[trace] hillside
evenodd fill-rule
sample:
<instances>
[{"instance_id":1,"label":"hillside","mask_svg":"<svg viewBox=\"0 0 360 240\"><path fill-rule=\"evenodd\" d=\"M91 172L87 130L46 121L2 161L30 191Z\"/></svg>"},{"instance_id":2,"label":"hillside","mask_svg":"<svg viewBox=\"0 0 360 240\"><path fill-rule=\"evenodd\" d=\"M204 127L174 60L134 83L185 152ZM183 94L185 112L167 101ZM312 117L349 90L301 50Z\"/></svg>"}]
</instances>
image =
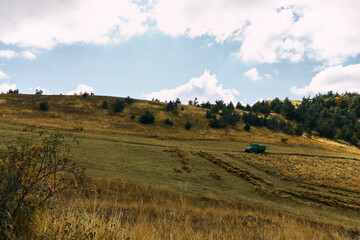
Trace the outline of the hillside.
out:
<instances>
[{"instance_id":1,"label":"hillside","mask_svg":"<svg viewBox=\"0 0 360 240\"><path fill-rule=\"evenodd\" d=\"M298 136L286 134L276 131L271 131L264 127L253 127L251 132L244 131L244 123L240 122L234 126L230 125L224 129L214 129L209 126L209 120L205 118L206 109L193 106L181 105L177 114L165 111L166 103L151 101L137 100L131 105L127 104L123 111L119 113L115 112L113 106L117 99L121 98L101 96L89 96L85 98L80 96L47 95L49 96L36 95L14 94L0 94L0 121L7 123L66 130L71 131L79 127L82 122L85 131L132 135L157 138L160 139L190 139L213 140L224 140L237 141L249 143L253 142L274 144L286 146L307 146L313 148L317 148L340 152L345 152L359 154L359 149L343 144L336 143L323 138L314 136L310 138L303 136ZM139 118L146 110L150 110L155 116L155 123L150 125L144 125L139 123ZM39 111L39 104L45 101L50 105L50 111ZM168 126L163 122L167 117L174 122L174 126ZM188 121L192 122L192 127L190 131L185 129L184 124ZM109 109L101 109L103 101L108 101L109 105ZM287 138L288 140L286 144L281 143L281 138ZM239 114L246 111L235 109ZM134 115L135 119L130 119L131 115ZM275 113L270 113L273 115L279 115ZM182 106L184 110L179 110Z\"/></svg>"},{"instance_id":2,"label":"hillside","mask_svg":"<svg viewBox=\"0 0 360 240\"><path fill-rule=\"evenodd\" d=\"M169 231L182 240L188 236L211 239L217 239L221 236L233 238L239 235L274 239L310 237L314 230L318 239L351 239L359 236L360 184L360 170L359 151L356 147L324 138L290 135L260 127L252 126L250 132L244 130L244 123L240 122L234 126L230 125L223 129L210 128L205 115L207 110L200 107L181 105L177 114L165 111L166 103L138 100L131 104L126 104L122 112L116 113L112 106L118 98L102 96L52 96L12 94L2 94L0 98L0 131L1 147L7 141L23 134L23 128L30 125L49 130L62 129L75 135L81 140L81 145L72 147L72 157L85 163L91 180L91 198L65 195L70 201L62 206L68 210L58 212L57 219L68 219L75 227L79 215L84 216L88 229L95 229L102 237L117 236L124 240L129 236L140 240L142 234L162 233L153 239L170 238ZM86 230L82 233L74 228L66 227L49 212L46 216L46 227L37 229L42 233L48 229L57 229L64 234L71 232L74 237L83 236L94 230ZM249 154L242 152L252 142L267 144L267 154ZM155 124L141 124L138 119L148 109L155 115ZM124 221L124 235L116 235L120 226L103 219L106 213L113 222ZM48 111L40 111L38 105L45 100L51 106ZM208 233L207 224L223 227ZM169 126L162 121L169 117L175 125ZM192 123L192 130L186 130L184 124L188 121ZM102 109L103 100L109 101L109 109ZM84 126L84 131L76 131L81 122ZM181 226L186 226L186 234L182 236ZM87 211L81 212L81 206L86 206ZM209 216L223 216L216 220ZM180 225L168 223L166 218ZM109 199L119 199L116 204ZM247 111L236 109L239 114ZM270 113L280 119L281 115ZM137 222L131 218L143 219ZM231 229L226 236L225 229ZM90 218L99 219L91 222ZM290 232L283 232L284 227ZM283 143L282 138L289 139ZM116 189L122 189L118 194Z\"/></svg>"}]
</instances>

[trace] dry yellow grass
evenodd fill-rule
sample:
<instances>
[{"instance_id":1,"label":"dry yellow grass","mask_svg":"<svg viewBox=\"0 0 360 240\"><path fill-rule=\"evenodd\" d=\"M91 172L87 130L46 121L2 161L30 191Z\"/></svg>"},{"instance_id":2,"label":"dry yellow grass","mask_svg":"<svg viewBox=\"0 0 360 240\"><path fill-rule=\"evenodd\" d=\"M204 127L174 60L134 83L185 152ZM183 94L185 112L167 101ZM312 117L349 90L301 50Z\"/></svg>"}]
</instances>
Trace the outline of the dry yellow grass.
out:
<instances>
[{"instance_id":1,"label":"dry yellow grass","mask_svg":"<svg viewBox=\"0 0 360 240\"><path fill-rule=\"evenodd\" d=\"M275 173L287 179L295 180L300 182L323 186L326 186L339 189L360 192L360 160L356 160L336 158L329 158L312 156L267 154L263 155L254 155L250 158L248 154L238 153L235 155L251 165L259 167Z\"/></svg>"},{"instance_id":2,"label":"dry yellow grass","mask_svg":"<svg viewBox=\"0 0 360 240\"><path fill-rule=\"evenodd\" d=\"M166 189L161 189L129 182L105 179L92 179L89 188L88 196L76 194L63 194L63 201L55 206L44 209L36 218L36 228L18 238L29 239L355 239L359 237L359 229L349 228L338 225L319 222L304 218L282 213L275 210L235 200L224 200L209 196L198 196L172 192Z\"/></svg>"},{"instance_id":3,"label":"dry yellow grass","mask_svg":"<svg viewBox=\"0 0 360 240\"><path fill-rule=\"evenodd\" d=\"M183 105L184 111L179 110L177 114L164 111L166 103L138 100L132 104L126 106L123 112L117 114L113 110L113 104L117 98L113 97L99 96L90 96L86 98L79 96L58 96L54 95L50 96L14 94L0 94L0 118L2 122L14 124L30 125L41 127L69 130L74 130L82 123L85 131L110 133L143 136L148 137L155 137L161 139L180 139L184 140L195 139L225 140L249 142L254 142L284 145L281 141L282 138L288 138L287 145L298 146L312 147L334 151L360 154L360 150L345 144L340 144L334 145L323 141L319 138L310 139L305 137L292 136L271 131L265 128L259 128L253 127L251 132L244 131L242 122L235 126L230 126L225 129L214 129L209 127L208 121L205 117L206 110L198 107ZM150 125L143 125L139 123L139 118L146 110L150 110L155 116L156 122ZM50 105L50 110L46 112L38 110L39 102L47 101ZM163 122L166 118L170 118L174 122L174 126L170 127ZM109 110L100 109L104 100L109 101ZM192 123L192 127L191 131L185 130L184 125L188 120ZM130 119L130 115L135 115L136 119Z\"/></svg>"}]
</instances>

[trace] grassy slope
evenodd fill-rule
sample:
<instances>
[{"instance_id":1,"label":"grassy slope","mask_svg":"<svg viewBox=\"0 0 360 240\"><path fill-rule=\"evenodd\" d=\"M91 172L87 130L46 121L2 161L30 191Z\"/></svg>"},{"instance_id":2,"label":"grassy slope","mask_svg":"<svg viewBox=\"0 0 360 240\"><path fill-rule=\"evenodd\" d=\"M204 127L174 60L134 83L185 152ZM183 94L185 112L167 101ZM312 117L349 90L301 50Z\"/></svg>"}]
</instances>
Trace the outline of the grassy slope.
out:
<instances>
[{"instance_id":1,"label":"grassy slope","mask_svg":"<svg viewBox=\"0 0 360 240\"><path fill-rule=\"evenodd\" d=\"M343 159L312 158L306 161L310 169L302 169L302 157L279 155L275 153L296 153L358 158L359 149L321 139L311 139L285 135L281 133L274 133L262 128L253 130L249 133L242 130L242 124L223 130L216 130L208 128L204 110L189 106L184 106L185 110L176 115L163 111L164 103L138 101L119 114L115 114L111 109L105 110L100 108L102 101L107 98L110 104L116 99L108 97L51 96L11 95L0 95L0 140L9 140L20 134L24 124L50 128L60 128L71 131L83 122L85 132L74 132L82 141L82 145L73 150L74 157L87 162L89 174L95 176L129 180L146 183L157 186L164 186L177 191L202 194L208 194L227 198L242 199L313 218L355 226L359 225L358 203L359 193L346 190L356 189L360 190L360 180L356 172L353 178L344 178L344 172L331 171L341 169L338 162L351 160ZM242 151L249 142L267 143L269 155L264 157L256 155L242 155ZM225 168L215 164L209 160L209 155L249 173L250 180L236 175ZM150 126L138 124L138 118L147 108L154 112L157 122ZM47 100L52 108L49 112L41 112L36 108L40 102ZM319 174L322 178L318 179L311 175L320 166L324 167L318 171L326 171L332 178ZM174 169L182 169L184 159L188 160L191 171L178 173ZM169 116L174 122L174 127L169 127L161 122ZM189 119L193 124L192 131L186 131L183 125ZM272 187L256 182L254 176L272 184ZM327 197L337 199L333 205L325 201ZM360 169L358 161L351 161L355 170ZM224 180L217 180L209 175L214 172ZM284 144L279 140L283 137L289 138L288 143ZM289 166L285 164L288 158L292 158L293 164ZM320 161L321 165L312 165L313 161ZM136 120L129 119L131 114L136 115ZM209 154L202 156L198 155L200 151ZM296 175L301 169L303 177ZM345 190L340 190L335 186L343 186ZM266 164L271 160L275 164Z\"/></svg>"}]
</instances>

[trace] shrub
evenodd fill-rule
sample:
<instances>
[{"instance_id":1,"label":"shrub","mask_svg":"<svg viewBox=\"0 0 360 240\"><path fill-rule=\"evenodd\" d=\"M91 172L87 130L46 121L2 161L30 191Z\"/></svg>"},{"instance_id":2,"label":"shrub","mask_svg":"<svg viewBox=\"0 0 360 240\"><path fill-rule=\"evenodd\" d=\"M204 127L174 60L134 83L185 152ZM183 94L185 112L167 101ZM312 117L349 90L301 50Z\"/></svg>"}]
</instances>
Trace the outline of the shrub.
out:
<instances>
[{"instance_id":1,"label":"shrub","mask_svg":"<svg viewBox=\"0 0 360 240\"><path fill-rule=\"evenodd\" d=\"M108 109L108 103L105 99L102 104L102 109Z\"/></svg>"},{"instance_id":2,"label":"shrub","mask_svg":"<svg viewBox=\"0 0 360 240\"><path fill-rule=\"evenodd\" d=\"M188 121L187 121L184 126L185 126L186 131L187 130L190 130L192 126L192 124Z\"/></svg>"},{"instance_id":3,"label":"shrub","mask_svg":"<svg viewBox=\"0 0 360 240\"><path fill-rule=\"evenodd\" d=\"M147 110L140 118L140 122L144 124L150 124L155 122L155 118L153 114L149 111Z\"/></svg>"},{"instance_id":4,"label":"shrub","mask_svg":"<svg viewBox=\"0 0 360 240\"><path fill-rule=\"evenodd\" d=\"M302 126L300 125L298 125L295 130L295 134L298 136L302 136L304 131Z\"/></svg>"},{"instance_id":5,"label":"shrub","mask_svg":"<svg viewBox=\"0 0 360 240\"><path fill-rule=\"evenodd\" d=\"M244 127L244 130L249 131L250 131L251 127L249 123L246 123Z\"/></svg>"},{"instance_id":6,"label":"shrub","mask_svg":"<svg viewBox=\"0 0 360 240\"><path fill-rule=\"evenodd\" d=\"M165 111L171 112L170 111L174 113L177 113L178 104L175 102L170 101L167 105L166 104Z\"/></svg>"},{"instance_id":7,"label":"shrub","mask_svg":"<svg viewBox=\"0 0 360 240\"><path fill-rule=\"evenodd\" d=\"M83 97L85 98L89 96L89 93L85 92L82 94L82 98Z\"/></svg>"},{"instance_id":8,"label":"shrub","mask_svg":"<svg viewBox=\"0 0 360 240\"><path fill-rule=\"evenodd\" d=\"M184 107L182 105L181 110L182 111L184 111Z\"/></svg>"},{"instance_id":9,"label":"shrub","mask_svg":"<svg viewBox=\"0 0 360 240\"><path fill-rule=\"evenodd\" d=\"M39 104L40 110L44 111L48 111L50 108L50 104L49 106L48 102L42 102Z\"/></svg>"},{"instance_id":10,"label":"shrub","mask_svg":"<svg viewBox=\"0 0 360 240\"><path fill-rule=\"evenodd\" d=\"M130 97L129 95L126 99L125 97L125 102L130 105L135 102L135 100L131 98Z\"/></svg>"},{"instance_id":11,"label":"shrub","mask_svg":"<svg viewBox=\"0 0 360 240\"><path fill-rule=\"evenodd\" d=\"M68 153L72 141L79 143L75 138L68 134L63 134L59 132L49 134L45 132L35 132L34 129L25 129L25 134L8 144L7 149L0 151L0 239L16 238L14 233L25 231L27 220L31 217L33 212L40 208L43 204L66 189L72 189L82 185L85 177L85 169L76 162L71 160Z\"/></svg>"},{"instance_id":12,"label":"shrub","mask_svg":"<svg viewBox=\"0 0 360 240\"><path fill-rule=\"evenodd\" d=\"M41 90L37 89L36 88L35 94L38 95L42 95L43 94L43 90L39 89Z\"/></svg>"},{"instance_id":13,"label":"shrub","mask_svg":"<svg viewBox=\"0 0 360 240\"><path fill-rule=\"evenodd\" d=\"M286 143L288 140L288 138L281 138L281 142L284 143Z\"/></svg>"},{"instance_id":14,"label":"shrub","mask_svg":"<svg viewBox=\"0 0 360 240\"><path fill-rule=\"evenodd\" d=\"M225 122L221 120L215 118L210 120L209 121L209 126L213 128L225 128L227 126Z\"/></svg>"},{"instance_id":15,"label":"shrub","mask_svg":"<svg viewBox=\"0 0 360 240\"><path fill-rule=\"evenodd\" d=\"M130 119L134 120L136 118L134 114L133 113L130 117Z\"/></svg>"},{"instance_id":16,"label":"shrub","mask_svg":"<svg viewBox=\"0 0 360 240\"><path fill-rule=\"evenodd\" d=\"M209 111L206 111L206 118L209 119L213 118L213 113L212 115L211 111L207 110Z\"/></svg>"},{"instance_id":17,"label":"shrub","mask_svg":"<svg viewBox=\"0 0 360 240\"><path fill-rule=\"evenodd\" d=\"M201 106L203 108L207 109L211 109L211 105L212 106L210 102L208 100L206 103L202 103Z\"/></svg>"},{"instance_id":18,"label":"shrub","mask_svg":"<svg viewBox=\"0 0 360 240\"><path fill-rule=\"evenodd\" d=\"M164 122L166 125L173 126L173 121L172 121L168 118L164 120Z\"/></svg>"},{"instance_id":19,"label":"shrub","mask_svg":"<svg viewBox=\"0 0 360 240\"><path fill-rule=\"evenodd\" d=\"M7 94L19 94L19 90L17 89L13 89L15 90L11 89L9 90L8 90Z\"/></svg>"},{"instance_id":20,"label":"shrub","mask_svg":"<svg viewBox=\"0 0 360 240\"><path fill-rule=\"evenodd\" d=\"M122 112L124 110L125 106L124 102L118 99L115 103L114 106L114 111L117 112Z\"/></svg>"}]
</instances>

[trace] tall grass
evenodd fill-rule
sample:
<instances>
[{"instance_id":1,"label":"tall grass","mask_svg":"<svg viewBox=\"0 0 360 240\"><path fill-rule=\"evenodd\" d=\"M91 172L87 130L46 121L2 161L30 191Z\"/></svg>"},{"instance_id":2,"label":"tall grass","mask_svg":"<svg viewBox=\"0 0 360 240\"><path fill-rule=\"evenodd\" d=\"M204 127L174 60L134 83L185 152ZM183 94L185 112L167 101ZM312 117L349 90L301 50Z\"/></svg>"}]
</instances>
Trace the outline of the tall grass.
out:
<instances>
[{"instance_id":1,"label":"tall grass","mask_svg":"<svg viewBox=\"0 0 360 240\"><path fill-rule=\"evenodd\" d=\"M58 204L44 209L35 219L35 227L32 231L22 234L18 239L352 239L359 238L359 229L349 229L343 226L323 223L284 213L274 210L235 200L224 200L209 196L191 195L181 193L120 180L98 179L91 178L89 185L89 191L85 194L76 194L70 193L64 194Z\"/></svg>"}]
</instances>

